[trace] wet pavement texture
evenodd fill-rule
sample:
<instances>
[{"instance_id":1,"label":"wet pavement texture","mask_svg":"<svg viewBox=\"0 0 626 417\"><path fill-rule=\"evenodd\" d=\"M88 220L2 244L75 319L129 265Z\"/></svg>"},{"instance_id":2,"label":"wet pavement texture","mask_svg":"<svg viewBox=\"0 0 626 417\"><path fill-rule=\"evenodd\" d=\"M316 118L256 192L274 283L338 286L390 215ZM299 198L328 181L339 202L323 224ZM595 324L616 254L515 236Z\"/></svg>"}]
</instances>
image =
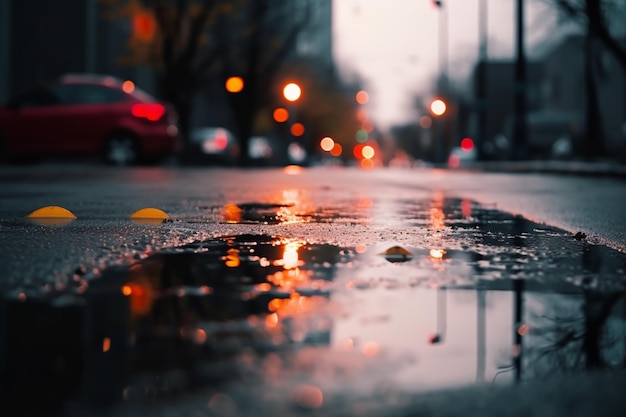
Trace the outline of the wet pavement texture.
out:
<instances>
[{"instance_id":1,"label":"wet pavement texture","mask_svg":"<svg viewBox=\"0 0 626 417\"><path fill-rule=\"evenodd\" d=\"M179 244L120 253L120 261L97 270L78 265L64 282L35 282L6 289L0 305L3 374L1 403L7 415L76 415L109 407L120 415L137 409L156 415L185 415L288 415L323 410L343 404L350 415L362 415L363 409L347 407L348 399L376 394L380 404L397 402L394 391L424 392L479 383L502 384L537 380L556 373L626 366L626 254L589 241L583 233L574 234L464 199L437 196L421 200L397 198L383 217L371 216L372 202L364 198L341 206L307 206L285 203L249 202L200 206L202 219L190 216L169 224L131 227L177 227L210 221L230 225L301 225L310 223L349 228L365 225L395 230L397 238L350 245L314 241L289 233L234 233L188 240ZM408 245L400 234L413 233Z\"/></svg>"}]
</instances>

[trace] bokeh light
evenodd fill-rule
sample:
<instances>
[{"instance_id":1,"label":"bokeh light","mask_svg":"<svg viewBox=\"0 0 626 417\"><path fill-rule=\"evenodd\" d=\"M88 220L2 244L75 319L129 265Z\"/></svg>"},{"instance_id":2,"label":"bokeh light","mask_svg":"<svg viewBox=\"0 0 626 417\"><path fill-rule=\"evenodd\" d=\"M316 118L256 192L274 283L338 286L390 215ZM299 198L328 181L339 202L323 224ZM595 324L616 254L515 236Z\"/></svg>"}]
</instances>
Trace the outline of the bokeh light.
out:
<instances>
[{"instance_id":1,"label":"bokeh light","mask_svg":"<svg viewBox=\"0 0 626 417\"><path fill-rule=\"evenodd\" d=\"M150 41L154 38L156 31L156 22L155 18L153 14L147 11L139 11L133 16L132 23L132 32L134 37L142 41Z\"/></svg>"},{"instance_id":2,"label":"bokeh light","mask_svg":"<svg viewBox=\"0 0 626 417\"><path fill-rule=\"evenodd\" d=\"M338 143L334 143L334 145L330 152L331 155L337 157L341 156L341 155L343 151L343 147L339 144Z\"/></svg>"},{"instance_id":3,"label":"bokeh light","mask_svg":"<svg viewBox=\"0 0 626 417\"><path fill-rule=\"evenodd\" d=\"M288 147L287 152L290 159L295 163L299 163L304 162L307 157L307 153L304 147L298 143L292 142Z\"/></svg>"},{"instance_id":4,"label":"bokeh light","mask_svg":"<svg viewBox=\"0 0 626 417\"><path fill-rule=\"evenodd\" d=\"M431 111L434 115L439 116L443 115L446 111L447 106L446 105L444 101L440 99L437 99L432 102L430 107Z\"/></svg>"},{"instance_id":5,"label":"bokeh light","mask_svg":"<svg viewBox=\"0 0 626 417\"><path fill-rule=\"evenodd\" d=\"M353 153L354 157L358 159L362 159L363 157L361 152L363 147L366 146L363 144L356 144L353 149Z\"/></svg>"},{"instance_id":6,"label":"bokeh light","mask_svg":"<svg viewBox=\"0 0 626 417\"><path fill-rule=\"evenodd\" d=\"M291 129L290 129L293 136L299 137L303 135L305 131L304 125L300 123L294 123L291 127Z\"/></svg>"},{"instance_id":7,"label":"bokeh light","mask_svg":"<svg viewBox=\"0 0 626 417\"><path fill-rule=\"evenodd\" d=\"M302 91L299 85L295 83L288 83L283 89L283 96L289 101L293 102L298 100L301 96Z\"/></svg>"},{"instance_id":8,"label":"bokeh light","mask_svg":"<svg viewBox=\"0 0 626 417\"><path fill-rule=\"evenodd\" d=\"M432 125L432 119L430 116L426 115L425 115L421 117L419 122L421 127L425 129L427 129L431 127Z\"/></svg>"},{"instance_id":9,"label":"bokeh light","mask_svg":"<svg viewBox=\"0 0 626 417\"><path fill-rule=\"evenodd\" d=\"M125 93L130 94L135 90L135 86L134 82L130 80L125 80L122 85L122 89Z\"/></svg>"},{"instance_id":10,"label":"bokeh light","mask_svg":"<svg viewBox=\"0 0 626 417\"><path fill-rule=\"evenodd\" d=\"M370 169L374 167L374 162L370 159L361 159L360 166L364 169Z\"/></svg>"},{"instance_id":11,"label":"bokeh light","mask_svg":"<svg viewBox=\"0 0 626 417\"><path fill-rule=\"evenodd\" d=\"M355 137L356 141L360 143L366 142L368 138L368 134L365 130L361 129L356 132Z\"/></svg>"},{"instance_id":12,"label":"bokeh light","mask_svg":"<svg viewBox=\"0 0 626 417\"><path fill-rule=\"evenodd\" d=\"M474 148L474 143L472 139L467 137L465 138L463 138L461 142L461 147L464 151L469 152Z\"/></svg>"},{"instance_id":13,"label":"bokeh light","mask_svg":"<svg viewBox=\"0 0 626 417\"><path fill-rule=\"evenodd\" d=\"M366 145L362 148L361 153L364 159L371 159L374 157L375 153L375 151L373 147L369 145Z\"/></svg>"},{"instance_id":14,"label":"bokeh light","mask_svg":"<svg viewBox=\"0 0 626 417\"><path fill-rule=\"evenodd\" d=\"M274 110L273 115L273 119L277 122L282 123L287 121L289 117L289 112L284 108L279 107Z\"/></svg>"},{"instance_id":15,"label":"bokeh light","mask_svg":"<svg viewBox=\"0 0 626 417\"><path fill-rule=\"evenodd\" d=\"M356 99L357 103L362 105L367 103L369 100L369 96L367 92L362 90L361 90L356 93Z\"/></svg>"},{"instance_id":16,"label":"bokeh light","mask_svg":"<svg viewBox=\"0 0 626 417\"><path fill-rule=\"evenodd\" d=\"M231 93L237 93L242 91L244 87L244 83L243 78L242 78L238 76L232 76L227 79L225 85L226 90Z\"/></svg>"},{"instance_id":17,"label":"bokeh light","mask_svg":"<svg viewBox=\"0 0 626 417\"><path fill-rule=\"evenodd\" d=\"M321 139L320 144L321 149L327 152L330 152L333 148L335 144L335 143L333 139L329 137L325 137Z\"/></svg>"}]
</instances>

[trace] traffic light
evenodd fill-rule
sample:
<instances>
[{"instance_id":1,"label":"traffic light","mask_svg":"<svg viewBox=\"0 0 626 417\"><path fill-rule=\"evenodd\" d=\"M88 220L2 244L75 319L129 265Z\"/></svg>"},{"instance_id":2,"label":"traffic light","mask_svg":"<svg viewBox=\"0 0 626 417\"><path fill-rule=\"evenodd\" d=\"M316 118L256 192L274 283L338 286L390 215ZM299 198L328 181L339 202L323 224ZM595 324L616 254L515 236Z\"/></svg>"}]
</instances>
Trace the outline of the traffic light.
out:
<instances>
[{"instance_id":1,"label":"traffic light","mask_svg":"<svg viewBox=\"0 0 626 417\"><path fill-rule=\"evenodd\" d=\"M133 16L132 23L132 32L134 37L139 40L144 42L148 42L153 40L156 32L156 28L157 24L154 15L148 11L139 11Z\"/></svg>"},{"instance_id":2,"label":"traffic light","mask_svg":"<svg viewBox=\"0 0 626 417\"><path fill-rule=\"evenodd\" d=\"M232 76L227 79L225 83L225 87L228 92L233 93L237 93L242 91L244 87L244 81L242 77L236 76Z\"/></svg>"},{"instance_id":3,"label":"traffic light","mask_svg":"<svg viewBox=\"0 0 626 417\"><path fill-rule=\"evenodd\" d=\"M462 149L467 152L468 152L472 151L474 147L474 143L472 139L468 137L466 137L462 139L461 144L460 144Z\"/></svg>"}]
</instances>

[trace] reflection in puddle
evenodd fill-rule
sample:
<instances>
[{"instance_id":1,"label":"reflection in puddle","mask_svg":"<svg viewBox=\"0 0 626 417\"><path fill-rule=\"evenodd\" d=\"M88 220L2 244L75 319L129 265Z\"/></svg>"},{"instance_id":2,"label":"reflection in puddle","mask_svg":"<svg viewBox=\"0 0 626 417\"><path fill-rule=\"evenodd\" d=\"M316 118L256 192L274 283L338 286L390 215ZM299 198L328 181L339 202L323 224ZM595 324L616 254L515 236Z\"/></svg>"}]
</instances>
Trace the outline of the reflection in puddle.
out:
<instances>
[{"instance_id":1,"label":"reflection in puddle","mask_svg":"<svg viewBox=\"0 0 626 417\"><path fill-rule=\"evenodd\" d=\"M220 221L232 224L266 224L271 225L275 224L308 223L351 223L368 224L371 220L371 210L374 202L368 198L358 198L354 200L346 201L342 207L333 207L327 206L315 207L296 190L283 190L283 192L273 200L278 202L269 203L265 202L229 203L221 207L206 207L213 211L219 212Z\"/></svg>"},{"instance_id":2,"label":"reflection in puddle","mask_svg":"<svg viewBox=\"0 0 626 417\"><path fill-rule=\"evenodd\" d=\"M403 217L434 236L419 247L383 242L344 248L328 244L315 244L290 237L259 235L231 235L162 250L131 264L107 269L100 278L65 288L41 290L22 288L0 299L0 338L1 402L3 415L28 415L39 407L62 409L69 398L90 406L122 402L150 403L211 386L216 391L202 403L214 410L238 410L244 400L233 393L239 387L251 396L250 385L306 409L323 408L327 392L364 392L383 385L420 391L483 382L508 383L565 371L623 366L626 361L626 310L624 279L626 255L573 237L565 232L461 200L440 199L400 203L390 215ZM280 209L291 210L296 206L260 204L224 206L224 216L235 222L256 221L279 223Z\"/></svg>"}]
</instances>

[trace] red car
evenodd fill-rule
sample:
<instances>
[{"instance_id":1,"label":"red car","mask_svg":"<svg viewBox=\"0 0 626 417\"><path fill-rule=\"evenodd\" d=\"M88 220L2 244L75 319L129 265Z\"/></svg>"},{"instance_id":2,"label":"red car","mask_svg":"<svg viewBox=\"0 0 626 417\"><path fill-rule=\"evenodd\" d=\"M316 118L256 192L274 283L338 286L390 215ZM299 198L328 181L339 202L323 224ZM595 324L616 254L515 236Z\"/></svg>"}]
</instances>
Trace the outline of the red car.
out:
<instances>
[{"instance_id":1,"label":"red car","mask_svg":"<svg viewBox=\"0 0 626 417\"><path fill-rule=\"evenodd\" d=\"M176 112L170 105L160 102L136 87L132 81L123 81L110 76L77 74L63 76L53 82L32 90L13 99L5 106L0 108L0 151L4 160L58 156L100 156L108 163L116 165L127 165L174 155L181 151L182 145L178 132Z\"/></svg>"}]
</instances>

